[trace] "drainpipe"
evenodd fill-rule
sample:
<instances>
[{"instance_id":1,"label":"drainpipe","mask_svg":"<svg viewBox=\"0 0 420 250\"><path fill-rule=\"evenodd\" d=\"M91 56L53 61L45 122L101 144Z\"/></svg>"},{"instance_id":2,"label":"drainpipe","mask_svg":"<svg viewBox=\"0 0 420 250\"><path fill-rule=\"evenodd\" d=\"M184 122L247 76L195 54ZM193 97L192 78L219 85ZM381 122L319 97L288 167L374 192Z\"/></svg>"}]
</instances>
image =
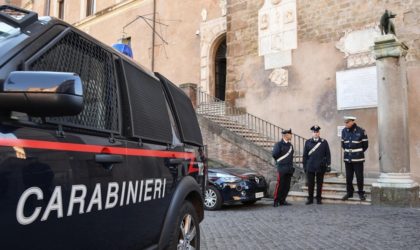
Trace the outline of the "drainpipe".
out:
<instances>
[{"instance_id":1,"label":"drainpipe","mask_svg":"<svg viewBox=\"0 0 420 250\"><path fill-rule=\"evenodd\" d=\"M45 16L49 16L50 14L50 0L45 0L45 5L44 14Z\"/></svg>"},{"instance_id":2,"label":"drainpipe","mask_svg":"<svg viewBox=\"0 0 420 250\"><path fill-rule=\"evenodd\" d=\"M153 0L153 17L152 34L152 53L151 64L151 68L152 72L154 71L154 67L155 61L154 63L155 51L155 33L156 15L156 0Z\"/></svg>"}]
</instances>

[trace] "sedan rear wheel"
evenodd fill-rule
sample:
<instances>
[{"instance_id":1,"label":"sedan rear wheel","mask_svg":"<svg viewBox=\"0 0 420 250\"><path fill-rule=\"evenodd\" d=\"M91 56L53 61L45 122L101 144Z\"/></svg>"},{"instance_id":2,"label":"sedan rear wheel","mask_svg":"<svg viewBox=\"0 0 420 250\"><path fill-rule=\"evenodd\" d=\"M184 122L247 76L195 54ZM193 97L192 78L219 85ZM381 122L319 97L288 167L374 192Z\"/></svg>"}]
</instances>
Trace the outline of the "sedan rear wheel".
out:
<instances>
[{"instance_id":1,"label":"sedan rear wheel","mask_svg":"<svg viewBox=\"0 0 420 250\"><path fill-rule=\"evenodd\" d=\"M205 196L204 203L205 209L210 210L215 210L220 209L220 208L222 204L222 200L220 192L214 187L209 185L205 192Z\"/></svg>"}]
</instances>

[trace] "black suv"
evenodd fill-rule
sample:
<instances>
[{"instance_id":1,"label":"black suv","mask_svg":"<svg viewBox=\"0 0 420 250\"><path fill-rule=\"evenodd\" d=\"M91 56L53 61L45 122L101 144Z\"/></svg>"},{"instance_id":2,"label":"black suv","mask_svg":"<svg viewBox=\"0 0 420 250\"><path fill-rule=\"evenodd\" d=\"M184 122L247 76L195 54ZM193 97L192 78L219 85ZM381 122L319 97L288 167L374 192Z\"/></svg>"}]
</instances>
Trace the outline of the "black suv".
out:
<instances>
[{"instance_id":1,"label":"black suv","mask_svg":"<svg viewBox=\"0 0 420 250\"><path fill-rule=\"evenodd\" d=\"M199 224L203 219L203 203L202 196L206 181L206 169L204 159L202 137L191 101L182 91L160 74L147 71L127 57L62 21L49 17L38 18L36 13L9 6L0 6L0 249L182 249L199 248L200 242Z\"/></svg>"}]
</instances>

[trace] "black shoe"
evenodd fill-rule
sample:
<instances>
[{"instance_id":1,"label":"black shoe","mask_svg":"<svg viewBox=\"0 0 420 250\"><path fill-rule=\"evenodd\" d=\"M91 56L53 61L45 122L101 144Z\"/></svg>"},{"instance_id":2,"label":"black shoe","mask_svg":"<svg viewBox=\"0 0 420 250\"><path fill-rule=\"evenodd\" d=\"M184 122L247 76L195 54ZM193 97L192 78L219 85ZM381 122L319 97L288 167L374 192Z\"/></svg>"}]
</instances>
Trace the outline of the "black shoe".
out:
<instances>
[{"instance_id":1,"label":"black shoe","mask_svg":"<svg viewBox=\"0 0 420 250\"><path fill-rule=\"evenodd\" d=\"M359 197L361 201L365 201L366 200L366 196L363 194L359 194Z\"/></svg>"},{"instance_id":2,"label":"black shoe","mask_svg":"<svg viewBox=\"0 0 420 250\"><path fill-rule=\"evenodd\" d=\"M320 204L318 205L322 204L322 201L321 200L317 200L317 204Z\"/></svg>"},{"instance_id":3,"label":"black shoe","mask_svg":"<svg viewBox=\"0 0 420 250\"><path fill-rule=\"evenodd\" d=\"M304 204L307 205L313 204L313 200L309 200Z\"/></svg>"},{"instance_id":4,"label":"black shoe","mask_svg":"<svg viewBox=\"0 0 420 250\"><path fill-rule=\"evenodd\" d=\"M342 199L343 201L348 200L348 199L353 197L353 195L351 195L347 194L343 196Z\"/></svg>"},{"instance_id":5,"label":"black shoe","mask_svg":"<svg viewBox=\"0 0 420 250\"><path fill-rule=\"evenodd\" d=\"M275 201L273 205L273 207L278 207L279 206L279 202L277 201Z\"/></svg>"},{"instance_id":6,"label":"black shoe","mask_svg":"<svg viewBox=\"0 0 420 250\"><path fill-rule=\"evenodd\" d=\"M288 206L293 204L287 202L286 200L285 202L279 205Z\"/></svg>"}]
</instances>

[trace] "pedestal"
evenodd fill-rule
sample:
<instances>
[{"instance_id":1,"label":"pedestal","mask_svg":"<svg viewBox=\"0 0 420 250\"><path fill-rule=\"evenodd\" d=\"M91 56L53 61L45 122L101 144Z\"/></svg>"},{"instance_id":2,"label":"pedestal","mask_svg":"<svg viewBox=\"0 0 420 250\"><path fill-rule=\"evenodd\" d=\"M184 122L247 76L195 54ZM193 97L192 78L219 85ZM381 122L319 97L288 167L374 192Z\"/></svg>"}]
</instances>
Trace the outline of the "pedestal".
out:
<instances>
[{"instance_id":1,"label":"pedestal","mask_svg":"<svg viewBox=\"0 0 420 250\"><path fill-rule=\"evenodd\" d=\"M372 205L382 205L404 207L415 207L420 205L419 200L419 185L411 179L409 174L393 173L381 173L377 183L373 183L371 191L372 197Z\"/></svg>"}]
</instances>

